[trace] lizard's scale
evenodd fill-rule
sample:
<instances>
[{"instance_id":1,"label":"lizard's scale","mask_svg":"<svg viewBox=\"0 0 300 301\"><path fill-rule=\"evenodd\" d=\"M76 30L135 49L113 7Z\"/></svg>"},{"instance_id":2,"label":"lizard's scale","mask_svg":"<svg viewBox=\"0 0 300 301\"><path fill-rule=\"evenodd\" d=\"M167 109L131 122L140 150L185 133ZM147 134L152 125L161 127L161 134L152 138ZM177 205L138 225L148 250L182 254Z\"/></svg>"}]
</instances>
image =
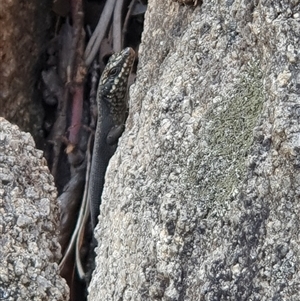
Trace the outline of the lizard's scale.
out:
<instances>
[{"instance_id":1,"label":"lizard's scale","mask_svg":"<svg viewBox=\"0 0 300 301\"><path fill-rule=\"evenodd\" d=\"M120 52L111 56L101 76L98 87L97 95L98 119L96 128L93 153L88 194L88 199L90 208L92 228L96 227L103 188L106 169L110 159L116 150L118 139L121 135L124 129L124 125L126 117L127 105L127 88L128 80L134 60L134 52L132 48L127 48Z\"/></svg>"}]
</instances>

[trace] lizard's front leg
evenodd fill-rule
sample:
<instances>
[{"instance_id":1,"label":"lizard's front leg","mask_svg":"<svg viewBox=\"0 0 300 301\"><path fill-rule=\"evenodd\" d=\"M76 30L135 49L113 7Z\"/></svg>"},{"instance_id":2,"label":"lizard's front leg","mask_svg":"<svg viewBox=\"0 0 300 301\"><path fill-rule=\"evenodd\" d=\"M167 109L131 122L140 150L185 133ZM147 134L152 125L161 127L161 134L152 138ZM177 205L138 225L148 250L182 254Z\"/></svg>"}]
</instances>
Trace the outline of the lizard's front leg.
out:
<instances>
[{"instance_id":1,"label":"lizard's front leg","mask_svg":"<svg viewBox=\"0 0 300 301\"><path fill-rule=\"evenodd\" d=\"M112 128L109 132L106 139L107 144L110 145L116 144L118 140L122 134L125 128L125 125L123 124L121 125L117 125Z\"/></svg>"}]
</instances>

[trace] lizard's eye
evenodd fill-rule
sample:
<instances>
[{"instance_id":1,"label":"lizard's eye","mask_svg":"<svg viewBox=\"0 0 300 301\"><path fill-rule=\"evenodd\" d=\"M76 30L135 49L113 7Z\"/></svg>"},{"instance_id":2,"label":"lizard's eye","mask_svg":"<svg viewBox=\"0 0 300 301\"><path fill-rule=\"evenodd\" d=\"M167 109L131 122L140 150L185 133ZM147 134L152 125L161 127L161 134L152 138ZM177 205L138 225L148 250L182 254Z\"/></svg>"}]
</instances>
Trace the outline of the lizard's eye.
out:
<instances>
[{"instance_id":1,"label":"lizard's eye","mask_svg":"<svg viewBox=\"0 0 300 301\"><path fill-rule=\"evenodd\" d=\"M117 68L115 67L110 70L108 75L111 76L115 76L117 73Z\"/></svg>"}]
</instances>

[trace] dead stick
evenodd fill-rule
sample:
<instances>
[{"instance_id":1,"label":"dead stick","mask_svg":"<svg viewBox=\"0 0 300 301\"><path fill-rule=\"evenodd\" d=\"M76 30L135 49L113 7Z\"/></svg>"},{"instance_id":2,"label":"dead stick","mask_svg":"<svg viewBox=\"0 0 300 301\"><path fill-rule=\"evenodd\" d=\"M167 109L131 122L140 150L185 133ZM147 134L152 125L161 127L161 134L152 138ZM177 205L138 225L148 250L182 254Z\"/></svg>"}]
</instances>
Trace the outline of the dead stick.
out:
<instances>
[{"instance_id":1,"label":"dead stick","mask_svg":"<svg viewBox=\"0 0 300 301\"><path fill-rule=\"evenodd\" d=\"M89 67L89 66L95 57L97 52L99 49L101 42L103 39L106 31L113 12L116 0L107 0L106 3L102 13L95 30L90 40L89 41L84 54L85 62L86 66Z\"/></svg>"},{"instance_id":2,"label":"dead stick","mask_svg":"<svg viewBox=\"0 0 300 301\"><path fill-rule=\"evenodd\" d=\"M121 29L122 23L122 12L123 4L124 0L117 0L114 11L113 20L113 46L114 52L120 52L122 49L122 43L123 45Z\"/></svg>"}]
</instances>

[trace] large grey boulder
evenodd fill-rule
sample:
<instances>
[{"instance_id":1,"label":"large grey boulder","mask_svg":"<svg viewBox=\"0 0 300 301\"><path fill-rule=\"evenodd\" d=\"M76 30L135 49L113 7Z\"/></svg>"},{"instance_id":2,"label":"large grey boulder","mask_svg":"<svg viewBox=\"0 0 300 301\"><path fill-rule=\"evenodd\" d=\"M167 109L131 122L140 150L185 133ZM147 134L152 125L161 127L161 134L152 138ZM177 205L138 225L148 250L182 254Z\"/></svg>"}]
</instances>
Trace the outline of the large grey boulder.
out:
<instances>
[{"instance_id":1,"label":"large grey boulder","mask_svg":"<svg viewBox=\"0 0 300 301\"><path fill-rule=\"evenodd\" d=\"M300 284L300 124L300 41L300 1L243 1L205 1L197 7L182 6L172 1L150 0L146 17L136 84L130 90L130 114L116 153L109 165L96 235L99 245L97 249L96 268L89 290L89 300L299 300Z\"/></svg>"},{"instance_id":2,"label":"large grey boulder","mask_svg":"<svg viewBox=\"0 0 300 301\"><path fill-rule=\"evenodd\" d=\"M30 134L22 132L15 126L0 117L0 300L17 301L26 300L47 301L51 300L59 301L68 300L68 288L64 279L60 277L57 263L60 257L60 247L58 243L59 213L56 198L57 194L53 179L46 164L42 151L36 150L34 142Z\"/></svg>"}]
</instances>

